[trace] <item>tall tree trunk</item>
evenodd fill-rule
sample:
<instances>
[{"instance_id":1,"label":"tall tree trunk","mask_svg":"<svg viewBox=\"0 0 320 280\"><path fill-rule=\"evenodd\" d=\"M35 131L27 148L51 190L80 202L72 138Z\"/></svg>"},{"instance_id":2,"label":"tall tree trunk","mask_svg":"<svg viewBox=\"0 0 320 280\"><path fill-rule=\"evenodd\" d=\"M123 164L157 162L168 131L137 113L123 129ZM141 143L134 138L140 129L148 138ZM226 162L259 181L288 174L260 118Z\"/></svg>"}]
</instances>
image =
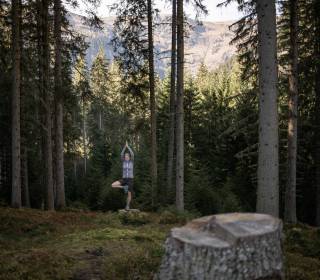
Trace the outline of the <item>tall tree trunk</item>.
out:
<instances>
[{"instance_id":1,"label":"tall tree trunk","mask_svg":"<svg viewBox=\"0 0 320 280\"><path fill-rule=\"evenodd\" d=\"M155 89L155 83L154 68L153 33L153 21L152 16L153 12L152 7L152 0L148 0L147 4L148 6L148 49L149 71L149 78L150 100L151 122L151 167L152 189L152 206L154 206L154 193L157 188L157 145L156 122L156 112Z\"/></svg>"},{"instance_id":2,"label":"tall tree trunk","mask_svg":"<svg viewBox=\"0 0 320 280\"><path fill-rule=\"evenodd\" d=\"M100 107L99 112L99 130L102 130L102 110Z\"/></svg>"},{"instance_id":3,"label":"tall tree trunk","mask_svg":"<svg viewBox=\"0 0 320 280\"><path fill-rule=\"evenodd\" d=\"M27 118L29 111L28 113L29 110L27 102L27 92L21 89L21 99L20 97L21 102L20 106L21 110L21 116L20 120L21 126L21 198L22 206L30 208L29 184L28 171L28 152L27 145L28 145L27 141L26 136L29 132L30 128L27 123ZM23 84L27 81L22 78L24 78L22 75L21 80L21 84ZM40 41L40 36L39 39Z\"/></svg>"},{"instance_id":4,"label":"tall tree trunk","mask_svg":"<svg viewBox=\"0 0 320 280\"><path fill-rule=\"evenodd\" d=\"M183 0L177 0L177 93L176 116L176 177L176 206L178 211L184 211L184 109L183 105L184 93L184 19L183 4Z\"/></svg>"},{"instance_id":5,"label":"tall tree trunk","mask_svg":"<svg viewBox=\"0 0 320 280\"><path fill-rule=\"evenodd\" d=\"M77 170L77 161L75 158L73 162L74 172L74 181L77 182L78 173Z\"/></svg>"},{"instance_id":6,"label":"tall tree trunk","mask_svg":"<svg viewBox=\"0 0 320 280\"><path fill-rule=\"evenodd\" d=\"M30 202L29 187L28 168L28 164L27 149L25 145L23 149L24 150L22 158L22 180L23 192L22 190L23 196L23 205L26 207L30 208Z\"/></svg>"},{"instance_id":7,"label":"tall tree trunk","mask_svg":"<svg viewBox=\"0 0 320 280\"><path fill-rule=\"evenodd\" d=\"M39 146L38 156L40 157L42 162L45 162L44 152L45 148L44 141L44 131L43 133L44 125L44 111L43 88L43 80L44 76L43 69L43 38L42 33L43 25L42 20L43 22L43 9L42 0L36 0L37 8L37 37L38 65L39 87L39 94L38 99L39 101L37 105L35 114L36 116L36 120L41 124L40 129L41 142ZM39 168L40 172L39 183L42 187L41 192L41 209L44 210L44 202L46 198L46 181L45 179L46 175L46 171L45 166L41 165Z\"/></svg>"},{"instance_id":8,"label":"tall tree trunk","mask_svg":"<svg viewBox=\"0 0 320 280\"><path fill-rule=\"evenodd\" d=\"M320 0L316 0L315 3L315 10L314 8L316 30L315 34L315 59L316 63L315 84L315 92L316 96L315 107L315 122L316 120L315 129L315 160L316 174L315 178L316 182L316 189L317 193L316 197L316 225L320 227L320 40L318 35L320 34L320 19L319 15L320 7Z\"/></svg>"},{"instance_id":9,"label":"tall tree trunk","mask_svg":"<svg viewBox=\"0 0 320 280\"><path fill-rule=\"evenodd\" d=\"M290 3L290 63L289 86L289 108L288 131L288 178L286 191L285 196L285 209L284 218L286 222L297 223L296 210L296 175L297 153L297 126L298 104L298 49L297 40L298 18L297 14L298 8L298 4L297 0L291 0Z\"/></svg>"},{"instance_id":10,"label":"tall tree trunk","mask_svg":"<svg viewBox=\"0 0 320 280\"><path fill-rule=\"evenodd\" d=\"M167 173L167 190L171 192L172 186L173 162L174 157L175 129L175 115L176 93L176 45L177 35L176 31L177 27L177 7L176 0L172 0L172 36L171 59L171 69L170 92L170 109L169 116L170 116L169 120L170 124L169 131L168 154Z\"/></svg>"},{"instance_id":11,"label":"tall tree trunk","mask_svg":"<svg viewBox=\"0 0 320 280\"><path fill-rule=\"evenodd\" d=\"M56 116L55 131L56 163L56 179L57 201L57 208L60 209L65 207L65 197L64 174L64 156L63 133L63 106L62 83L62 59L61 55L62 47L62 37L61 33L62 25L62 13L61 0L54 0L54 29L55 61L54 72L55 94L55 110Z\"/></svg>"},{"instance_id":12,"label":"tall tree trunk","mask_svg":"<svg viewBox=\"0 0 320 280\"><path fill-rule=\"evenodd\" d=\"M86 138L86 120L85 103L83 98L83 104L82 102L83 109L82 107L83 113L83 143L84 159L84 173L86 176L87 168L87 155Z\"/></svg>"},{"instance_id":13,"label":"tall tree trunk","mask_svg":"<svg viewBox=\"0 0 320 280\"><path fill-rule=\"evenodd\" d=\"M21 7L20 0L12 0L12 45L13 53L12 88L12 156L12 189L11 206L17 208L21 208L21 139L20 116L20 104L21 82L21 26L20 22L21 14Z\"/></svg>"},{"instance_id":14,"label":"tall tree trunk","mask_svg":"<svg viewBox=\"0 0 320 280\"><path fill-rule=\"evenodd\" d=\"M42 83L41 87L42 91L41 97L43 98L44 128L44 137L43 135L44 145L43 157L45 168L45 174L46 196L46 210L54 210L54 202L53 179L53 170L52 147L52 125L51 116L52 118L51 109L51 100L49 88L49 79L50 75L49 70L50 61L49 38L49 24L48 20L49 6L48 0L42 0L41 13L42 21L42 26L41 30L42 36L41 44L42 48L42 57L41 61L42 61L41 69Z\"/></svg>"},{"instance_id":15,"label":"tall tree trunk","mask_svg":"<svg viewBox=\"0 0 320 280\"><path fill-rule=\"evenodd\" d=\"M277 89L277 58L276 35L276 16L275 1L265 0L257 0L258 28L258 37L259 43L258 47L259 61L259 145L258 170L257 212L270 214L276 217L279 215L279 168L278 139L278 113L277 100L278 96Z\"/></svg>"}]
</instances>

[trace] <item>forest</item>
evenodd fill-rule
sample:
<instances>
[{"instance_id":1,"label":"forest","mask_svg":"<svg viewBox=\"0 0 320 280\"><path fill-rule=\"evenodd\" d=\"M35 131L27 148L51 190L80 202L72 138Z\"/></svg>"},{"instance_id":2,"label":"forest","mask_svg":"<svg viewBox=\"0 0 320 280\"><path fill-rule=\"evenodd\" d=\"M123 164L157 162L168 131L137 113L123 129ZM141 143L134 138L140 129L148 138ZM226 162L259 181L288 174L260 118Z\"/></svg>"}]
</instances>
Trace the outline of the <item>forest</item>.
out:
<instances>
[{"instance_id":1,"label":"forest","mask_svg":"<svg viewBox=\"0 0 320 280\"><path fill-rule=\"evenodd\" d=\"M143 236L143 246L151 250L150 242L161 243L172 224L179 224L195 217L236 212L268 214L283 220L292 239L302 241L287 245L301 255L289 255L289 262L295 263L306 252L297 248L301 245L313 257L314 274L307 276L298 273L293 269L292 279L317 279L320 263L320 167L320 0L221 0L219 6L225 7L235 2L243 17L229 26L234 35L230 43L236 47L236 55L223 64L214 66L203 63L193 74L185 68L189 57L185 52L185 44L193 25L184 10L187 1L193 7L198 25L208 12L203 0L170 0L170 16L166 20L166 28L172 37L165 77L161 78L155 69L157 55L154 45L155 28L158 11L152 0L119 0L109 7L115 15L110 46L114 54L113 60L108 59L102 46L89 67L85 54L91 42L75 30L69 21L68 5L77 7L81 2L54 0L0 0L0 213L0 247L7 245L5 239L13 233L25 238L23 232L35 222L40 234L53 231L57 236L62 233L53 222L63 225L63 219L77 221L78 225L64 231L75 232L86 227L117 226L119 235L141 238L130 229L123 229L118 223L148 224L146 230L155 241ZM123 177L120 153L127 141L134 152L134 182L130 207L142 211L136 222L122 216L117 220L117 211L125 207L128 198L121 189L113 187L113 183ZM11 264L0 268L4 273L0 279L99 279L92 276L71 278L64 270L58 278L51 276L59 272L45 271L40 276L30 271L15 275ZM84 20L89 29L102 29L102 21L96 14L97 0L83 1L89 5ZM121 267L114 271L110 279L149 279L155 268L142 272L133 265L129 270L133 278L121 274ZM147 267L157 267L162 252L159 248L155 253L155 259L146 259ZM158 220L160 224L157 236L148 222ZM19 240L23 251L27 239ZM307 242L304 237L316 240L314 244ZM42 224L36 221L50 217ZM10 251L16 245L12 244L6 249ZM107 239L114 240L110 231ZM108 218L102 223L104 212Z\"/></svg>"}]
</instances>

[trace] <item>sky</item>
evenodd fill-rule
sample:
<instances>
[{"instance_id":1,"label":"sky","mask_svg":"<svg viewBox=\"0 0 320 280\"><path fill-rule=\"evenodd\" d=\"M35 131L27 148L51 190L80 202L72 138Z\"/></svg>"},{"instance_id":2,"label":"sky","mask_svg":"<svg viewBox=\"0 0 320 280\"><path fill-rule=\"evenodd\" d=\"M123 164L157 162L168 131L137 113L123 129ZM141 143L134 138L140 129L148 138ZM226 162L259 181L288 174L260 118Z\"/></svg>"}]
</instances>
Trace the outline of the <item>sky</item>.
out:
<instances>
[{"instance_id":1,"label":"sky","mask_svg":"<svg viewBox=\"0 0 320 280\"><path fill-rule=\"evenodd\" d=\"M233 3L226 7L217 8L216 5L220 3L224 0L204 0L204 3L207 7L209 14L205 17L200 18L205 21L210 21L214 22L221 21L233 21L239 19L241 16L237 9L237 4ZM118 0L101 0L101 4L98 8L98 16L104 17L111 16L108 6L116 2ZM171 8L170 1L166 0L155 0L155 6L159 9L161 13L169 14L171 12ZM70 7L69 10L76 13L83 15L85 14L85 5L80 3L80 7L76 9ZM193 10L192 6L187 4L185 7L185 11L189 17L194 18L196 13Z\"/></svg>"}]
</instances>

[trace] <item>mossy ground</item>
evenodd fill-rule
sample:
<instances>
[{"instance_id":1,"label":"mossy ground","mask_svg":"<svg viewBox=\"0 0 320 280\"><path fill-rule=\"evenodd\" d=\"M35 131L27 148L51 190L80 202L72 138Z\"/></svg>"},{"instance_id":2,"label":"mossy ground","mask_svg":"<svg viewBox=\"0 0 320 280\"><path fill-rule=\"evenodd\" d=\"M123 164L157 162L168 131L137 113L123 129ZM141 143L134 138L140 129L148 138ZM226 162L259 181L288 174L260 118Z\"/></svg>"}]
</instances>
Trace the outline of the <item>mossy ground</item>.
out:
<instances>
[{"instance_id":1,"label":"mossy ground","mask_svg":"<svg viewBox=\"0 0 320 280\"><path fill-rule=\"evenodd\" d=\"M286 271L286 279L303 280L303 279L312 280L320 279L320 228L311 227L303 224L296 225L289 225L285 226L285 241L284 243Z\"/></svg>"},{"instance_id":2,"label":"mossy ground","mask_svg":"<svg viewBox=\"0 0 320 280\"><path fill-rule=\"evenodd\" d=\"M160 214L143 213L126 217L113 213L83 212L46 212L28 209L17 210L6 208L0 208L0 279L77 279L81 280L92 279L152 279L153 275L157 270L163 253L163 242L170 229L179 224L179 219L173 221L172 217L168 218L168 213ZM320 279L320 230L302 225L286 227L286 239L285 246L287 279Z\"/></svg>"}]
</instances>

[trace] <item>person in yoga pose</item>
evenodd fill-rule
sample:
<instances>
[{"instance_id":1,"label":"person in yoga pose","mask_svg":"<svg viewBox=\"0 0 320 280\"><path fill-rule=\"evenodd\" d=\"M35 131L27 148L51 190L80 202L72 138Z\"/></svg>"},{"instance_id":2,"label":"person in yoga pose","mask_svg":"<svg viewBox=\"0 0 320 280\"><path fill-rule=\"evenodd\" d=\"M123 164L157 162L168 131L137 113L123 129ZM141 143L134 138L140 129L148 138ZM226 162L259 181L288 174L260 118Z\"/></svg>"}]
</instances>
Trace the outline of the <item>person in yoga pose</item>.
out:
<instances>
[{"instance_id":1,"label":"person in yoga pose","mask_svg":"<svg viewBox=\"0 0 320 280\"><path fill-rule=\"evenodd\" d=\"M133 170L134 154L132 150L126 140L126 143L121 153L122 169L123 170L122 175L122 179L119 180L112 183L112 187L115 188L122 188L127 195L127 201L126 205L125 210L129 210L130 208L130 204L132 199L133 187ZM128 152L125 151L128 149Z\"/></svg>"}]
</instances>

